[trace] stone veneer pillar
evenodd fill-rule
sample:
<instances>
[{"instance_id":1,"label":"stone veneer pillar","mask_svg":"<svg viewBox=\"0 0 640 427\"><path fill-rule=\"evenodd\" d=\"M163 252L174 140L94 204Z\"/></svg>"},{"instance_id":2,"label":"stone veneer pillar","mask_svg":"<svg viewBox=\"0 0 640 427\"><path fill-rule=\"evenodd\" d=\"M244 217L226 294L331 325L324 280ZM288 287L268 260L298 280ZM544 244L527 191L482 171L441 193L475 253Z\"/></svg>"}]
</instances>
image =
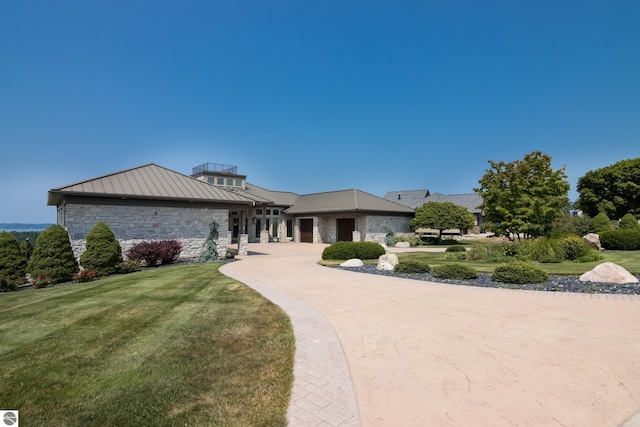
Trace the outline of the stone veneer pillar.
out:
<instances>
[{"instance_id":1,"label":"stone veneer pillar","mask_svg":"<svg viewBox=\"0 0 640 427\"><path fill-rule=\"evenodd\" d=\"M248 243L249 235L247 234L242 234L239 236L238 251L238 255L248 255Z\"/></svg>"},{"instance_id":2,"label":"stone veneer pillar","mask_svg":"<svg viewBox=\"0 0 640 427\"><path fill-rule=\"evenodd\" d=\"M260 243L269 243L269 231L267 230L262 230L260 234Z\"/></svg>"},{"instance_id":3,"label":"stone veneer pillar","mask_svg":"<svg viewBox=\"0 0 640 427\"><path fill-rule=\"evenodd\" d=\"M353 231L352 234L352 240L355 242L360 242L361 240L361 232L359 231Z\"/></svg>"}]
</instances>

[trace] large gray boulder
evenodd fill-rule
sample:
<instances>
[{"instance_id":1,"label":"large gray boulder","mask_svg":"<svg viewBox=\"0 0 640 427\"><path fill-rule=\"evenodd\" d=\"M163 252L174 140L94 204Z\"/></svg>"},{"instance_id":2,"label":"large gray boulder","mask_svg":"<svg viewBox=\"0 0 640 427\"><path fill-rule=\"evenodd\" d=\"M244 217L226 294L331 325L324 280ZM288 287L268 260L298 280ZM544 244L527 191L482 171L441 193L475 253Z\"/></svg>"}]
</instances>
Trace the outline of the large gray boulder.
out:
<instances>
[{"instance_id":1,"label":"large gray boulder","mask_svg":"<svg viewBox=\"0 0 640 427\"><path fill-rule=\"evenodd\" d=\"M583 235L583 239L592 247L597 250L602 250L602 247L600 242L599 235L594 233L590 233L584 236Z\"/></svg>"},{"instance_id":2,"label":"large gray boulder","mask_svg":"<svg viewBox=\"0 0 640 427\"><path fill-rule=\"evenodd\" d=\"M397 265L399 262L398 256L396 254L392 253L388 253L381 255L378 260L378 263L385 262L387 262L393 266Z\"/></svg>"},{"instance_id":3,"label":"large gray boulder","mask_svg":"<svg viewBox=\"0 0 640 427\"><path fill-rule=\"evenodd\" d=\"M390 263L385 261L379 261L376 267L378 269L376 270L385 271L392 271L394 270L394 266Z\"/></svg>"},{"instance_id":4,"label":"large gray boulder","mask_svg":"<svg viewBox=\"0 0 640 427\"><path fill-rule=\"evenodd\" d=\"M585 282L610 283L620 284L635 283L639 283L638 279L622 267L614 263L606 262L596 266L596 267L580 276L579 280Z\"/></svg>"},{"instance_id":5,"label":"large gray boulder","mask_svg":"<svg viewBox=\"0 0 640 427\"><path fill-rule=\"evenodd\" d=\"M362 260L355 258L348 260L339 265L342 267L353 268L362 267L364 264Z\"/></svg>"}]
</instances>

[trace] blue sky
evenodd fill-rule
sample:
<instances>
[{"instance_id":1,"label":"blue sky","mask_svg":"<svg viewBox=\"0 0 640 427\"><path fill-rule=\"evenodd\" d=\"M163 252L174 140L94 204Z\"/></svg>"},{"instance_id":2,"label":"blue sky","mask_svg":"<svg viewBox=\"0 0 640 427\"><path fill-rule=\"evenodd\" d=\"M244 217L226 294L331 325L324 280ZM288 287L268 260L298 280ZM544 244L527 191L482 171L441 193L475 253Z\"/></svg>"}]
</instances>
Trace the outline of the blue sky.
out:
<instances>
[{"instance_id":1,"label":"blue sky","mask_svg":"<svg viewBox=\"0 0 640 427\"><path fill-rule=\"evenodd\" d=\"M639 1L350 1L346 0L246 1L23 1L0 3L0 222L55 222L55 207L45 205L48 189L153 162L188 175L194 166L207 162L236 165L249 181L268 189L308 193L357 188L382 197L387 191L425 188L446 194L471 193L491 160L513 161L537 149L552 156L554 169L565 165L574 200L577 180L588 171L640 156L640 11Z\"/></svg>"}]
</instances>

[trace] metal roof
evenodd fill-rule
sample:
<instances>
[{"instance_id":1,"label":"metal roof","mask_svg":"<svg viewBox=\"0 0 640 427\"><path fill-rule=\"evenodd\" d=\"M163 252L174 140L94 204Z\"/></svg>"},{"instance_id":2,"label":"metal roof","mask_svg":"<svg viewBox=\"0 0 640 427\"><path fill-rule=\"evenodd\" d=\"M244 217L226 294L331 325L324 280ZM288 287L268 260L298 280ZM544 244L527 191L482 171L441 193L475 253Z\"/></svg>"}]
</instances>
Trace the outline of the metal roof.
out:
<instances>
[{"instance_id":1,"label":"metal roof","mask_svg":"<svg viewBox=\"0 0 640 427\"><path fill-rule=\"evenodd\" d=\"M264 200L272 201L272 204L284 206L291 206L295 204L299 196L296 194L291 192L277 191L268 190L253 184L246 182L246 191L251 195L248 197L253 197L260 198Z\"/></svg>"},{"instance_id":2,"label":"metal roof","mask_svg":"<svg viewBox=\"0 0 640 427\"><path fill-rule=\"evenodd\" d=\"M393 191L385 193L384 198L414 209L421 206L425 203L430 201L437 202L447 201L466 208L473 213L481 213L482 209L483 201L482 197L476 194L462 194L446 195L439 193L430 194L428 189L422 190Z\"/></svg>"},{"instance_id":3,"label":"metal roof","mask_svg":"<svg viewBox=\"0 0 640 427\"><path fill-rule=\"evenodd\" d=\"M151 163L145 165L53 189L49 190L48 205L56 205L67 195L73 195L122 198L134 198L210 202L221 202L245 204L254 203L251 198L221 188Z\"/></svg>"},{"instance_id":4,"label":"metal roof","mask_svg":"<svg viewBox=\"0 0 640 427\"><path fill-rule=\"evenodd\" d=\"M347 212L360 211L410 214L414 213L413 209L359 190L352 189L339 191L311 194L298 196L294 205L286 210L285 213L292 214Z\"/></svg>"}]
</instances>

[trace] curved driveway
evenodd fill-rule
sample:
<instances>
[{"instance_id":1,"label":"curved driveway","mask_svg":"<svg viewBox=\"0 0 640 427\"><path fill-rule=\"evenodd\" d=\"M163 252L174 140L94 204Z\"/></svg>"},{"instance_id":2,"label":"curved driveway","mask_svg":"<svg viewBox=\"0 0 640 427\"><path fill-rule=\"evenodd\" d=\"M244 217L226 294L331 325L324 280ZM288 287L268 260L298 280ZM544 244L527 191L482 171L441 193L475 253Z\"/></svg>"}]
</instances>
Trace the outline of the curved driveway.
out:
<instances>
[{"instance_id":1,"label":"curved driveway","mask_svg":"<svg viewBox=\"0 0 640 427\"><path fill-rule=\"evenodd\" d=\"M283 297L292 305L324 316L335 330L344 351L355 390L359 415L363 426L618 426L640 409L640 297L594 295L489 289L389 278L321 267L316 265L324 245L281 243L249 246L250 255L222 267L225 274L251 285ZM293 420L302 425L342 425L338 418L316 421ZM347 414L347 425L357 425L357 418ZM339 365L342 354L333 362Z\"/></svg>"}]
</instances>

